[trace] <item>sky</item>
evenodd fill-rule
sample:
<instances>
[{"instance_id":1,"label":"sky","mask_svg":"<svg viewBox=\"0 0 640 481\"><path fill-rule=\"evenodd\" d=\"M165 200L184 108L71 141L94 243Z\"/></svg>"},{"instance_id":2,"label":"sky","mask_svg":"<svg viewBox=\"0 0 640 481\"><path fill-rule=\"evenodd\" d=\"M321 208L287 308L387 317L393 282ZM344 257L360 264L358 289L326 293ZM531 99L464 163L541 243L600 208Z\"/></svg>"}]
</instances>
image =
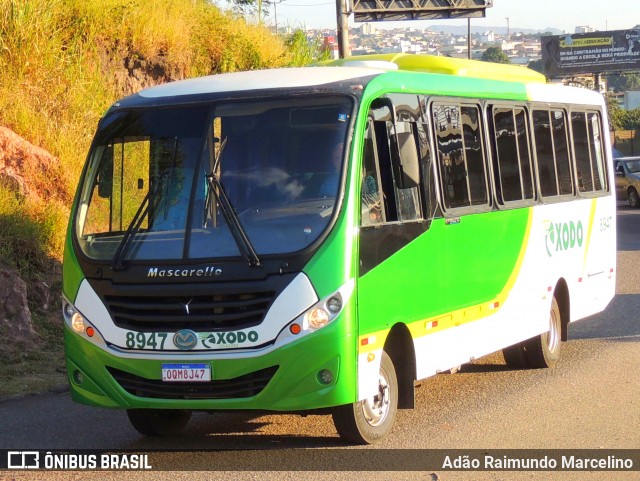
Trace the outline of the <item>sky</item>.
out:
<instances>
[{"instance_id":1,"label":"sky","mask_svg":"<svg viewBox=\"0 0 640 481\"><path fill-rule=\"evenodd\" d=\"M511 31L516 32L518 28L544 29L550 27L574 34L576 26L590 25L597 30L625 30L640 24L640 6L634 0L493 0L493 6L487 9L486 18L471 19L472 26L495 26L506 27L508 17ZM336 0L280 0L276 7L278 26L285 26L313 28L336 28ZM431 25L445 24L450 25L467 25L467 19L454 19L456 20L435 21L376 22L376 26L388 25L392 27L424 28ZM272 8L266 23L273 24L276 17ZM349 22L350 27L358 26L351 15Z\"/></svg>"}]
</instances>

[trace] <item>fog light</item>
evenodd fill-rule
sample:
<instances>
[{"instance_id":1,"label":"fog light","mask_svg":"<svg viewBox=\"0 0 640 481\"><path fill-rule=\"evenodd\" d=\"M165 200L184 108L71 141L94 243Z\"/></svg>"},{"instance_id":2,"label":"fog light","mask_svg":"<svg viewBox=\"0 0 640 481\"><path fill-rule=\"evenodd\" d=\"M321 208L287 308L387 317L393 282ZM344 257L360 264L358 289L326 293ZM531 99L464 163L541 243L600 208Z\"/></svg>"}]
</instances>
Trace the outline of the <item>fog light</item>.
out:
<instances>
[{"instance_id":1,"label":"fog light","mask_svg":"<svg viewBox=\"0 0 640 481\"><path fill-rule=\"evenodd\" d=\"M76 332L80 333L84 332L85 328L83 316L76 312L72 315L71 319L71 323L72 327Z\"/></svg>"},{"instance_id":2,"label":"fog light","mask_svg":"<svg viewBox=\"0 0 640 481\"><path fill-rule=\"evenodd\" d=\"M326 325L329 321L329 315L324 309L320 308L315 308L307 313L307 321L310 327L314 329L318 329Z\"/></svg>"},{"instance_id":3,"label":"fog light","mask_svg":"<svg viewBox=\"0 0 640 481\"><path fill-rule=\"evenodd\" d=\"M317 377L318 381L322 384L328 385L329 384L333 381L333 375L330 370L324 369L320 371L319 371L317 375Z\"/></svg>"},{"instance_id":4,"label":"fog light","mask_svg":"<svg viewBox=\"0 0 640 481\"><path fill-rule=\"evenodd\" d=\"M75 383L79 385L83 383L83 375L80 371L76 370L73 373L73 379Z\"/></svg>"},{"instance_id":5,"label":"fog light","mask_svg":"<svg viewBox=\"0 0 640 481\"><path fill-rule=\"evenodd\" d=\"M75 310L71 304L66 304L64 309L65 311L65 315L69 318L71 318L75 312Z\"/></svg>"},{"instance_id":6,"label":"fog light","mask_svg":"<svg viewBox=\"0 0 640 481\"><path fill-rule=\"evenodd\" d=\"M328 300L327 305L328 309L334 314L338 313L341 310L342 306L342 300L337 297L333 297Z\"/></svg>"}]
</instances>

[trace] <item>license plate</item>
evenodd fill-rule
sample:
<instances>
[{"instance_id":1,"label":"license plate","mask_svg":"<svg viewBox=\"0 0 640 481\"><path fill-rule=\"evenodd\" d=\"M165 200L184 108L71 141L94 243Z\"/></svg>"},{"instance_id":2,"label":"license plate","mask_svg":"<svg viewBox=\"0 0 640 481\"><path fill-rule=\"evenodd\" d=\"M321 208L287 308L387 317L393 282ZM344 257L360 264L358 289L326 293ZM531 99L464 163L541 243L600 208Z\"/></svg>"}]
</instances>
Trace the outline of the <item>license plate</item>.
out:
<instances>
[{"instance_id":1,"label":"license plate","mask_svg":"<svg viewBox=\"0 0 640 481\"><path fill-rule=\"evenodd\" d=\"M162 380L165 382L207 382L211 381L211 366L208 364L162 364Z\"/></svg>"}]
</instances>

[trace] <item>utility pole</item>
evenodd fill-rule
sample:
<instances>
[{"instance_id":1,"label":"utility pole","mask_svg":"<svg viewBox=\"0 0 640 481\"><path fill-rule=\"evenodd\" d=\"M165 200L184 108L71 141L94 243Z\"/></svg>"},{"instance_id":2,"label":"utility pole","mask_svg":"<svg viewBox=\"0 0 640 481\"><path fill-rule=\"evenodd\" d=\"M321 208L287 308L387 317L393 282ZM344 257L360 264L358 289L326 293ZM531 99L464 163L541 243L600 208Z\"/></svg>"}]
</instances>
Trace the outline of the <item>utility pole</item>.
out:
<instances>
[{"instance_id":1,"label":"utility pole","mask_svg":"<svg viewBox=\"0 0 640 481\"><path fill-rule=\"evenodd\" d=\"M347 6L347 0L336 0L337 30L337 34L339 54L339 58L345 58L350 56L348 28L348 22L349 12Z\"/></svg>"},{"instance_id":2,"label":"utility pole","mask_svg":"<svg viewBox=\"0 0 640 481\"><path fill-rule=\"evenodd\" d=\"M468 22L468 32L467 39L468 55L468 59L471 59L471 23L470 17L467 18Z\"/></svg>"},{"instance_id":3,"label":"utility pole","mask_svg":"<svg viewBox=\"0 0 640 481\"><path fill-rule=\"evenodd\" d=\"M275 28L275 32L277 36L278 34L278 30L277 13L277 2L274 2L274 10Z\"/></svg>"},{"instance_id":4,"label":"utility pole","mask_svg":"<svg viewBox=\"0 0 640 481\"><path fill-rule=\"evenodd\" d=\"M282 0L278 1L273 1L274 11L275 27L275 31L276 35L278 34L278 30L277 11L277 4L281 3L285 0Z\"/></svg>"}]
</instances>

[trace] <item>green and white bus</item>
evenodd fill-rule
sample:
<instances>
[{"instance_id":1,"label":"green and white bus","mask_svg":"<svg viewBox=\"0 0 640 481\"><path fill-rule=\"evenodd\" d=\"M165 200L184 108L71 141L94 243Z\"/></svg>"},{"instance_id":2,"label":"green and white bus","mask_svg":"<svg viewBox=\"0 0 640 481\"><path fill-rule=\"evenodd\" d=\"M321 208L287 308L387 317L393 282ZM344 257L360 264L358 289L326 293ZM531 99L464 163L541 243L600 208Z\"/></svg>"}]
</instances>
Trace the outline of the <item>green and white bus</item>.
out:
<instances>
[{"instance_id":1,"label":"green and white bus","mask_svg":"<svg viewBox=\"0 0 640 481\"><path fill-rule=\"evenodd\" d=\"M64 258L63 305L66 358L73 400L92 406L126 409L133 427L147 436L180 432L194 411L250 410L332 414L339 435L355 444L377 442L390 432L398 409L414 408L414 382L502 349L508 366L549 368L556 363L570 323L603 310L615 294L615 200L606 111L601 95L588 90L547 84L543 76L525 68L438 57L395 54L349 58L311 67L232 73L169 83L141 91L114 104L99 123L73 205Z\"/></svg>"}]
</instances>

